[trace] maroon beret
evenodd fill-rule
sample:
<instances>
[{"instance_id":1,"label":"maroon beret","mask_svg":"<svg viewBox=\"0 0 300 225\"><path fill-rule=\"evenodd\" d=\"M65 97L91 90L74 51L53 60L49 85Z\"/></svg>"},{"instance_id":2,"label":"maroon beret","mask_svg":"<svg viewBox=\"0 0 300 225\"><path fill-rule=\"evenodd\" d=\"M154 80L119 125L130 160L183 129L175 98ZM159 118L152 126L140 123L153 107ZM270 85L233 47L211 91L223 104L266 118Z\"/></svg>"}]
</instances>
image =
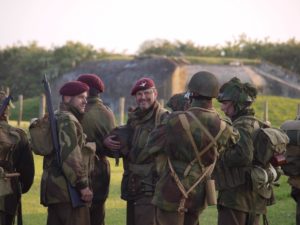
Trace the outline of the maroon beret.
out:
<instances>
[{"instance_id":1,"label":"maroon beret","mask_svg":"<svg viewBox=\"0 0 300 225\"><path fill-rule=\"evenodd\" d=\"M60 88L59 93L64 96L75 96L80 94L89 90L89 86L86 84L82 82L78 81L71 81L66 83Z\"/></svg>"},{"instance_id":2,"label":"maroon beret","mask_svg":"<svg viewBox=\"0 0 300 225\"><path fill-rule=\"evenodd\" d=\"M155 84L153 80L149 78L142 78L138 80L132 88L131 93L131 95L135 95L136 93L137 92L141 90L145 90L151 88L155 88Z\"/></svg>"},{"instance_id":3,"label":"maroon beret","mask_svg":"<svg viewBox=\"0 0 300 225\"><path fill-rule=\"evenodd\" d=\"M82 82L86 84L91 88L95 88L96 90L100 91L100 93L104 91L104 87L105 87L103 82L97 75L93 74L81 74L78 78L77 80Z\"/></svg>"}]
</instances>

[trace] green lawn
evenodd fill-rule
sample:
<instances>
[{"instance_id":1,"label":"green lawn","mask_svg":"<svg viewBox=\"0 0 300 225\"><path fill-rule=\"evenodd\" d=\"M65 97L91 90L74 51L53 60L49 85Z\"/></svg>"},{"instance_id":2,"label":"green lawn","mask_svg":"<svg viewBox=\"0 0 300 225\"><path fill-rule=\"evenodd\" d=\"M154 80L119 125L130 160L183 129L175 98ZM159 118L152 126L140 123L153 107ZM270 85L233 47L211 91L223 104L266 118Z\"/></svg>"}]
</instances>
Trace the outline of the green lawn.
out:
<instances>
[{"instance_id":1,"label":"green lawn","mask_svg":"<svg viewBox=\"0 0 300 225\"><path fill-rule=\"evenodd\" d=\"M27 194L23 195L23 207L24 225L42 225L46 224L46 208L39 204L39 186L41 177L42 163L42 157L35 156L36 173L34 183L31 189ZM269 212L268 217L271 225L291 225L295 224L294 220L295 216L295 203L289 196L290 188L286 181L287 177L282 177L280 187L275 188L277 203L273 206L269 207L268 212ZM110 194L106 206L107 211L106 222L107 225L125 225L125 202L120 199L120 184L122 173L122 165L115 167L113 161L111 161L112 177L111 181ZM217 211L215 206L209 206L200 217L201 225L209 225L216 224L217 220Z\"/></svg>"}]
</instances>

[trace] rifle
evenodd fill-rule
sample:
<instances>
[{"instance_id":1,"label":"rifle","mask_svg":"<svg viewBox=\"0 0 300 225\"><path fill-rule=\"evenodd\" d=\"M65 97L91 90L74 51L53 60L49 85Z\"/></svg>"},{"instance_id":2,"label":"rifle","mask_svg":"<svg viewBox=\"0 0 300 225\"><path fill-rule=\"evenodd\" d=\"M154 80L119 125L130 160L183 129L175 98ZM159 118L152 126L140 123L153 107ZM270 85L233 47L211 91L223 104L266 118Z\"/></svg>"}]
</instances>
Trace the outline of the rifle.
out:
<instances>
[{"instance_id":1,"label":"rifle","mask_svg":"<svg viewBox=\"0 0 300 225\"><path fill-rule=\"evenodd\" d=\"M0 117L3 116L4 113L7 107L12 99L12 96L10 95L4 99L2 103L2 105L0 109Z\"/></svg>"},{"instance_id":2,"label":"rifle","mask_svg":"<svg viewBox=\"0 0 300 225\"><path fill-rule=\"evenodd\" d=\"M69 194L71 201L72 207L74 208L84 206L84 202L81 198L80 194L70 183L63 172L60 152L60 147L57 129L57 121L55 117L52 102L51 91L49 83L47 79L46 75L44 75L43 83L45 91L47 109L48 113L48 117L50 125L51 131L51 136L54 149L58 166L59 166L62 174L66 181Z\"/></svg>"},{"instance_id":3,"label":"rifle","mask_svg":"<svg viewBox=\"0 0 300 225\"><path fill-rule=\"evenodd\" d=\"M23 225L22 213L22 209L21 196L20 199L17 210L17 225Z\"/></svg>"}]
</instances>

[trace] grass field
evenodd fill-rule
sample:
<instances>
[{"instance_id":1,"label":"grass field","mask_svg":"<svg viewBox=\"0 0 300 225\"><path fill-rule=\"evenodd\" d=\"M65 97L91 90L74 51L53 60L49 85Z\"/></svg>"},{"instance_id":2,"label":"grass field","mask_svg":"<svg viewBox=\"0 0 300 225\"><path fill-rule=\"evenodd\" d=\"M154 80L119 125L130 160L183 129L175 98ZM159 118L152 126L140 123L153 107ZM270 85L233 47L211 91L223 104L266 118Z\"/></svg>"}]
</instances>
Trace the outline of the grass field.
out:
<instances>
[{"instance_id":1,"label":"grass field","mask_svg":"<svg viewBox=\"0 0 300 225\"><path fill-rule=\"evenodd\" d=\"M35 163L36 171L34 183L31 189L27 194L23 195L23 205L24 225L42 225L46 224L46 208L39 204L39 189L42 170L42 157L35 156ZM280 181L280 187L275 187L275 195L277 200L276 204L268 208L269 225L294 225L295 211L295 203L290 197L290 188L287 182L287 178L283 176ZM274 126L278 127L283 122L288 119L294 119L297 111L297 106L300 102L300 99L292 99L280 97L264 96L259 96L254 106L257 116L261 119L263 119L263 106L266 99L269 103L269 119ZM122 165L115 167L113 161L111 161L111 167L112 175L110 190L110 194L106 206L107 211L106 220L106 225L125 225L125 202L120 199L120 185L122 174ZM209 206L200 217L201 225L211 225L216 224L217 218L217 212L215 207ZM25 122L20 125L27 130L29 123ZM215 101L215 105L218 110L219 104ZM15 125L15 120L10 122Z\"/></svg>"},{"instance_id":2,"label":"grass field","mask_svg":"<svg viewBox=\"0 0 300 225\"><path fill-rule=\"evenodd\" d=\"M46 208L39 204L39 186L41 177L42 165L42 157L35 156L35 163L36 173L34 183L31 189L27 194L23 195L23 207L24 225L46 225ZM295 224L294 220L295 216L295 203L289 196L290 188L286 181L287 177L282 177L280 187L275 188L277 202L275 205L268 208L268 216L270 225L291 225ZM125 225L125 202L120 199L120 184L122 173L122 165L115 167L113 161L111 160L112 177L111 181L110 192L106 205L107 214L106 219L106 225ZM209 225L216 224L217 220L217 212L216 207L209 206L200 217L201 225Z\"/></svg>"}]
</instances>

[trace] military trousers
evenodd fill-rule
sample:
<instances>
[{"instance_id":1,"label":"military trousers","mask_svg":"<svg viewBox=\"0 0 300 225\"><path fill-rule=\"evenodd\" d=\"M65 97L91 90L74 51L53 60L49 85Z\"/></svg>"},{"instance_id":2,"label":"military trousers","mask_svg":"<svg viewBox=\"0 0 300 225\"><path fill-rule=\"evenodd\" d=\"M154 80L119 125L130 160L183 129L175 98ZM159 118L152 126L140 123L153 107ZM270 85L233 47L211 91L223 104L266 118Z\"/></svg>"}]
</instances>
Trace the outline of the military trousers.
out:
<instances>
[{"instance_id":1,"label":"military trousers","mask_svg":"<svg viewBox=\"0 0 300 225\"><path fill-rule=\"evenodd\" d=\"M292 190L291 195L295 201L296 203L296 225L300 225L300 189L293 187L292 186Z\"/></svg>"},{"instance_id":2,"label":"military trousers","mask_svg":"<svg viewBox=\"0 0 300 225\"><path fill-rule=\"evenodd\" d=\"M56 203L58 204L53 204L48 206L48 210L47 225L90 225L90 218L89 209L87 206L81 207L73 208L70 203Z\"/></svg>"},{"instance_id":3,"label":"military trousers","mask_svg":"<svg viewBox=\"0 0 300 225\"><path fill-rule=\"evenodd\" d=\"M249 214L245 212L240 211L222 206L218 205L218 225L259 225L259 223L260 215L256 214L250 223L249 219Z\"/></svg>"},{"instance_id":4,"label":"military trousers","mask_svg":"<svg viewBox=\"0 0 300 225\"><path fill-rule=\"evenodd\" d=\"M103 202L97 203L92 203L92 204L89 210L90 212L90 217L91 225L105 225L105 199Z\"/></svg>"},{"instance_id":5,"label":"military trousers","mask_svg":"<svg viewBox=\"0 0 300 225\"><path fill-rule=\"evenodd\" d=\"M127 201L127 213L126 224L129 225L154 225L154 205L151 203L152 197L145 196L133 201Z\"/></svg>"},{"instance_id":6,"label":"military trousers","mask_svg":"<svg viewBox=\"0 0 300 225\"><path fill-rule=\"evenodd\" d=\"M14 223L15 216L13 215L8 214L2 211L0 211L0 225L13 225Z\"/></svg>"},{"instance_id":7,"label":"military trousers","mask_svg":"<svg viewBox=\"0 0 300 225\"><path fill-rule=\"evenodd\" d=\"M202 211L189 211L185 213L181 214L176 211L168 211L155 207L155 225L200 225L199 220L199 216L201 212Z\"/></svg>"}]
</instances>

